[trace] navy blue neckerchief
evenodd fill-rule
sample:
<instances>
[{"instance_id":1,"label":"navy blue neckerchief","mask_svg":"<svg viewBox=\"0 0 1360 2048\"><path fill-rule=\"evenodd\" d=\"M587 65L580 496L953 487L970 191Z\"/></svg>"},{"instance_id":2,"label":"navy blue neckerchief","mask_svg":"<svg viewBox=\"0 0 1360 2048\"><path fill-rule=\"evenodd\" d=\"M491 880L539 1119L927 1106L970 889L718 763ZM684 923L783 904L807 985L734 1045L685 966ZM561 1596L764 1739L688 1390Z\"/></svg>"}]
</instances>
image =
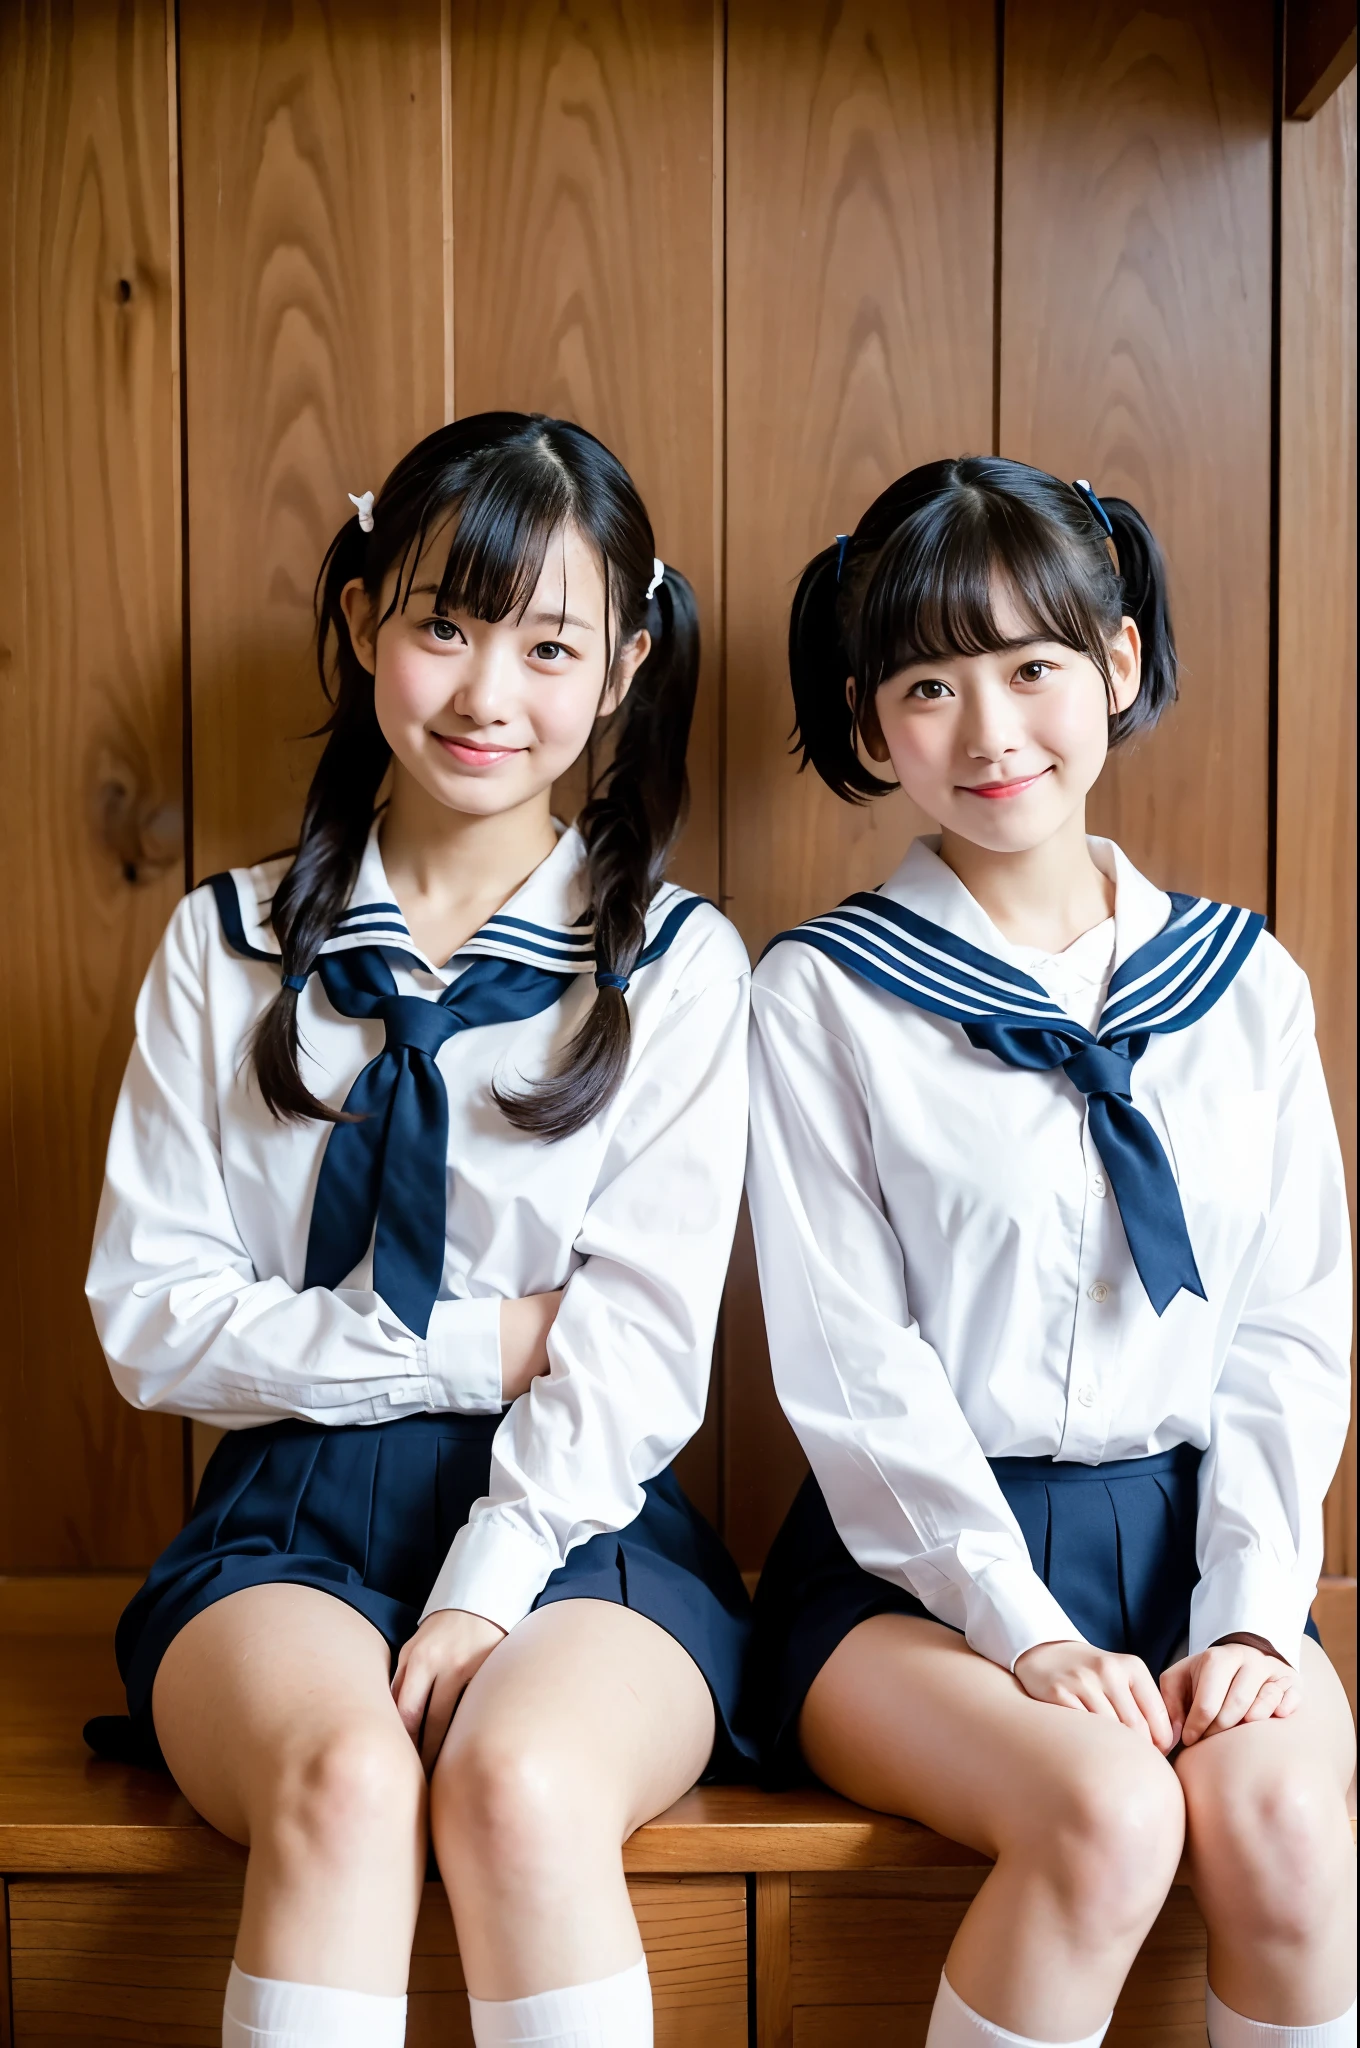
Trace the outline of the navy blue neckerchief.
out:
<instances>
[{"instance_id":1,"label":"navy blue neckerchief","mask_svg":"<svg viewBox=\"0 0 1360 2048\"><path fill-rule=\"evenodd\" d=\"M410 958L398 948L353 947L322 953L315 966L331 1007L344 1016L380 1019L387 1033L383 1049L357 1076L342 1106L349 1121L332 1126L322 1159L309 1228L304 1286L338 1287L373 1244L373 1287L410 1329L424 1338L442 1279L446 1233L446 1189L449 1113L446 1085L435 1059L442 1044L463 1030L531 1017L556 1003L577 978L576 972L552 972L519 960L479 956L435 999L399 994L387 957ZM279 966L278 956L247 943L235 882L229 873L209 877L227 942L235 952ZM693 895L674 907L635 964L634 973L662 956L702 898Z\"/></svg>"},{"instance_id":2,"label":"navy blue neckerchief","mask_svg":"<svg viewBox=\"0 0 1360 2048\"><path fill-rule=\"evenodd\" d=\"M961 1025L970 1042L1018 1069L1061 1069L1088 1101L1091 1133L1115 1194L1135 1268L1159 1317L1180 1290L1205 1298L1176 1182L1156 1133L1131 1100L1132 1070L1153 1034L1183 1030L1202 1018L1231 984L1265 924L1259 913L1173 893L1171 915L1160 933L1126 960L1114 974L1095 1035L1074 1021L1035 979L879 893L859 893L836 909L770 941L799 940L903 1001Z\"/></svg>"}]
</instances>

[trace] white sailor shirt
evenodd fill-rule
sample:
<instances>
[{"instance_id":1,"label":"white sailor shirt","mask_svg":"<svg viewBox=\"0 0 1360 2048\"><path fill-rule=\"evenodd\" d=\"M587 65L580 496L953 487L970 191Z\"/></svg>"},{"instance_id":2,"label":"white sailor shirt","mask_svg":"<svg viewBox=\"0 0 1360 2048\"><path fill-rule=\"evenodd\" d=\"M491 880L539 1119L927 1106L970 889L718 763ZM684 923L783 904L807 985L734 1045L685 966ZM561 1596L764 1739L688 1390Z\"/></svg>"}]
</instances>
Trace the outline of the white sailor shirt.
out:
<instances>
[{"instance_id":1,"label":"white sailor shirt","mask_svg":"<svg viewBox=\"0 0 1360 2048\"><path fill-rule=\"evenodd\" d=\"M1047 1456L1089 1464L1147 1456L1185 1442L1202 1450L1190 1650L1250 1630L1295 1661L1322 1558L1322 1500L1342 1449L1349 1413L1350 1261L1345 1187L1304 974L1264 933L1213 1008L1185 1030L1153 1035L1133 1070L1133 1103L1152 1124L1174 1172L1207 1300L1182 1290L1159 1318L1138 1278L1104 1166L1089 1136L1087 1100L1061 1072L1016 1069L969 1041L960 1025L902 1001L804 943L775 944L754 974L749 1192L775 1384L843 1540L861 1567L912 1593L981 1653L1008 1668L1034 1644L1079 1636L1033 1566L987 1458ZM1084 1025L1100 1010L1100 981L1164 928L1172 905L1109 841L1087 842L1116 889L1112 961L1107 927L1087 936L1068 965L1009 944L925 838L880 893L1041 983Z\"/></svg>"},{"instance_id":2,"label":"white sailor shirt","mask_svg":"<svg viewBox=\"0 0 1360 2048\"><path fill-rule=\"evenodd\" d=\"M698 901L661 957L636 972L628 993L632 1048L617 1095L583 1130L549 1143L515 1129L494 1105L492 1085L513 1094L551 1070L595 995L591 935L582 924L584 844L573 827L502 909L442 967L413 944L387 881L374 826L347 911L323 951L381 946L400 994L434 998L483 955L576 971L564 997L530 1018L458 1032L436 1054L449 1099L444 1269L425 1334L417 1335L374 1290L372 1248L337 1287L304 1286L310 1218L330 1124L276 1121L261 1098L248 1056L251 1028L279 989L278 949L267 916L285 861L232 872L226 904L239 910L238 939L270 958L242 957L228 941L213 890L201 886L179 904L139 994L135 1041L113 1123L87 1292L114 1381L131 1403L235 1430L293 1417L324 1425L372 1424L417 1411L500 1411L500 1301L565 1288L548 1341L550 1371L509 1407L494 1439L490 1483L441 1568L426 1609L462 1607L512 1628L577 1543L632 1522L643 1506L642 1482L663 1470L703 1419L717 1311L739 1201L745 1150L748 963L736 931L711 905ZM381 1022L338 1015L314 974L297 1000L303 1079L315 1095L337 1107L385 1041ZM667 884L647 915L649 942L686 895Z\"/></svg>"}]
</instances>

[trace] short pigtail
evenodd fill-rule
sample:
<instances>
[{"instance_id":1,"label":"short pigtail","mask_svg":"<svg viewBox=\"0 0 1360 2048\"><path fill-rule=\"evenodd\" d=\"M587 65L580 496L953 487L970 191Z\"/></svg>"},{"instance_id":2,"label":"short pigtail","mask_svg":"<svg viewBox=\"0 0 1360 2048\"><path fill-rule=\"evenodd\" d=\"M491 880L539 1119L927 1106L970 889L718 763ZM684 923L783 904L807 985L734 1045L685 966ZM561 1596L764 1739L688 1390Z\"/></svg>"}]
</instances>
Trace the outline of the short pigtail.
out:
<instances>
[{"instance_id":1,"label":"short pigtail","mask_svg":"<svg viewBox=\"0 0 1360 2048\"><path fill-rule=\"evenodd\" d=\"M623 703L614 755L600 790L587 804L577 822L587 847L587 880L593 924L597 974L626 983L644 946L647 910L664 878L668 858L684 819L688 796L686 756L699 675L700 641L697 607L691 585L669 566L649 603L654 642ZM623 989L603 979L583 1022L567 1046L558 1070L531 1091L515 1096L495 1095L499 1108L516 1127L546 1140L565 1136L590 1121L614 1094L626 1069L631 1037L630 1017Z\"/></svg>"},{"instance_id":2,"label":"short pigtail","mask_svg":"<svg viewBox=\"0 0 1360 2048\"><path fill-rule=\"evenodd\" d=\"M801 752L800 772L810 764L825 783L842 799L858 804L894 786L867 769L856 748L856 718L847 698L846 683L853 670L840 622L846 547L839 539L810 560L801 577L791 610L788 650L795 713L794 748Z\"/></svg>"},{"instance_id":3,"label":"short pigtail","mask_svg":"<svg viewBox=\"0 0 1360 2048\"><path fill-rule=\"evenodd\" d=\"M346 584L364 575L368 544L357 515L340 529L323 560L316 587L317 661L323 689L335 708L320 730L328 738L308 792L297 851L275 894L270 919L280 947L282 980L279 991L257 1022L252 1039L252 1056L262 1096L276 1119L339 1121L337 1112L314 1096L301 1078L295 982L305 982L354 888L390 753L375 713L371 679L355 654L340 599ZM331 691L332 666L338 687Z\"/></svg>"},{"instance_id":4,"label":"short pigtail","mask_svg":"<svg viewBox=\"0 0 1360 2048\"><path fill-rule=\"evenodd\" d=\"M1165 561L1155 536L1137 509L1126 500L1110 497L1101 501L1112 526L1112 539L1117 557L1123 609L1138 627L1142 648L1142 672L1139 692L1132 705L1111 721L1110 742L1111 746L1152 725L1178 697L1178 659L1170 612Z\"/></svg>"}]
</instances>

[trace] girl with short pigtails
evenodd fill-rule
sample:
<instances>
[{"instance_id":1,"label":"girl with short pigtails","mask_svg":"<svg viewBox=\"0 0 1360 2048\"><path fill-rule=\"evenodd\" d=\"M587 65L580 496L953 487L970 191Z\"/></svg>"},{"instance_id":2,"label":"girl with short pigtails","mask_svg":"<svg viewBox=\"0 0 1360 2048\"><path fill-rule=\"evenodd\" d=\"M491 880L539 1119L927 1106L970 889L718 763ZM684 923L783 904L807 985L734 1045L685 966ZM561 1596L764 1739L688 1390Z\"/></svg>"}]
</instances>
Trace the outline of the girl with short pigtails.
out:
<instances>
[{"instance_id":1,"label":"girl with short pigtails","mask_svg":"<svg viewBox=\"0 0 1360 2048\"><path fill-rule=\"evenodd\" d=\"M404 2039L411 1939L431 1845L452 1907L478 2048L640 2048L653 2038L647 1969L621 1866L622 1840L706 1773L734 1768L751 1749L735 1718L749 1616L740 1575L669 1469L704 1415L711 1346L745 1163L747 965L739 939L713 906L665 879L682 816L700 640L690 585L657 557L647 511L618 459L581 428L545 417L493 412L447 425L414 448L336 534L319 573L317 658L331 710L294 854L212 877L178 908L141 993L133 1052L115 1118L87 1291L112 1372L127 1399L223 1429L184 1530L155 1564L117 1630L130 1716L90 1723L95 1748L168 1767L199 1812L251 1852L222 2030L225 2048L393 2048ZM550 792L604 722L611 761L574 826L553 819Z\"/></svg>"},{"instance_id":2,"label":"girl with short pigtails","mask_svg":"<svg viewBox=\"0 0 1360 2048\"><path fill-rule=\"evenodd\" d=\"M901 785L939 830L914 842L889 880L778 936L753 977L750 1198L775 1383L811 1467L757 1588L749 1709L776 1784L811 1773L864 1804L913 1817L995 1859L949 1950L927 2036L930 2048L1096 2044L1183 1857L1209 1930L1207 2024L1211 2048L1354 2048L1355 1859L1345 1799L1356 1753L1347 1701L1308 1616L1322 1559L1322 1506L1348 1427L1351 1287L1345 1189L1304 976L1253 912L1160 888L1086 825L1086 800L1111 748L1144 733L1177 699L1177 664L1162 554L1132 504L1010 460L964 457L913 469L806 566L794 601L788 647L801 760L850 803Z\"/></svg>"}]
</instances>

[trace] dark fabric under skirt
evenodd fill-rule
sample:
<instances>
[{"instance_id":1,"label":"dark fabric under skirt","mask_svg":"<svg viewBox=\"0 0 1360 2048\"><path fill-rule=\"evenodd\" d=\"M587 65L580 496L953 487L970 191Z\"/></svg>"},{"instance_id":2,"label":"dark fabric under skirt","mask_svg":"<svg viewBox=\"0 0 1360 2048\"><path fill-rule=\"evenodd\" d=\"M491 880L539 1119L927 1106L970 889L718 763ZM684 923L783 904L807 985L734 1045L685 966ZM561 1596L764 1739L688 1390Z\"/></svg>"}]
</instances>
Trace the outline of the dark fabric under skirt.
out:
<instances>
[{"instance_id":1,"label":"dark fabric under skirt","mask_svg":"<svg viewBox=\"0 0 1360 2048\"><path fill-rule=\"evenodd\" d=\"M1081 1635L1102 1649L1139 1656L1156 1676L1173 1660L1188 1631L1191 1597L1198 1580L1195 1545L1200 1451L1184 1445L1152 1456L1092 1466L1041 1458L1004 1457L989 1461L1024 1536L1034 1567ZM796 1737L798 1718L813 1679L845 1636L860 1623L884 1612L933 1619L919 1599L860 1568L840 1539L816 1479L808 1475L775 1541L757 1589L745 1721L761 1747L766 1782L776 1787L809 1780Z\"/></svg>"},{"instance_id":2,"label":"dark fabric under skirt","mask_svg":"<svg viewBox=\"0 0 1360 2048\"><path fill-rule=\"evenodd\" d=\"M160 1557L119 1621L114 1644L132 1718L102 1717L87 1726L87 1740L100 1754L153 1764L160 1761L151 1718L152 1690L159 1664L174 1636L201 1610L243 1588L282 1581L330 1593L365 1615L386 1639L393 1658L412 1632L455 1535L488 1487L492 1441L501 1417L416 1414L383 1424L329 1428L291 1421L229 1433L212 1453L189 1522ZM734 1728L749 1630L749 1603L739 1573L722 1544L667 1470L644 1485L645 1506L634 1522L617 1534L599 1534L573 1550L534 1604L581 1598L622 1604L656 1622L684 1647L707 1680L715 1703L718 1733L708 1776L748 1775L754 1744Z\"/></svg>"}]
</instances>

